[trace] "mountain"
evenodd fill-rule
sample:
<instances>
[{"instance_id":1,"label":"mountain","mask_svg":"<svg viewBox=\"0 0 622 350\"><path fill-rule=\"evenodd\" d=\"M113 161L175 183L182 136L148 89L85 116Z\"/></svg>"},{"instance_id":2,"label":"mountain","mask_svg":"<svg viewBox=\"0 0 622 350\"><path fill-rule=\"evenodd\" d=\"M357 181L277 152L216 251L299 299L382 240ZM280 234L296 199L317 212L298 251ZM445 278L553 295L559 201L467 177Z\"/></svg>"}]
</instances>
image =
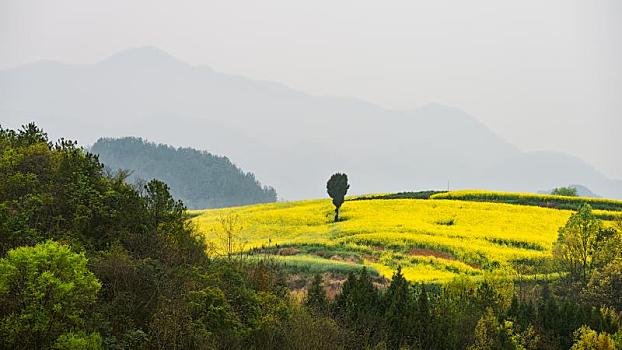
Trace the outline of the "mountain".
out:
<instances>
[{"instance_id":1,"label":"mountain","mask_svg":"<svg viewBox=\"0 0 622 350\"><path fill-rule=\"evenodd\" d=\"M228 156L244 169L251 169L261 181L273 185L284 199L311 198L325 196L325 182L334 171L345 171L350 176L352 194L422 189L469 188L534 192L539 189L556 187L561 183L580 183L605 196L622 198L622 181L611 180L577 157L553 153L524 153L492 132L474 117L456 108L432 104L410 111L389 110L357 99L309 95L276 83L249 79L220 73L206 66L191 66L155 48L135 48L116 54L98 63L75 65L51 62L40 62L0 72L0 120L13 127L34 120L53 135L69 135L85 143L92 143L101 136L117 137L135 135L167 144L189 146Z\"/></svg>"},{"instance_id":2,"label":"mountain","mask_svg":"<svg viewBox=\"0 0 622 350\"><path fill-rule=\"evenodd\" d=\"M105 138L100 139L90 148L91 152L99 155L100 161L113 170L123 169L131 171L130 181L158 179L167 183L174 197L183 201L185 205L192 209L213 208L272 202L276 201L276 191L270 187L263 186L257 181L252 173L245 173L226 158L199 151L191 148L176 148L166 145L147 142L139 138L131 137L117 139Z\"/></svg>"}]
</instances>

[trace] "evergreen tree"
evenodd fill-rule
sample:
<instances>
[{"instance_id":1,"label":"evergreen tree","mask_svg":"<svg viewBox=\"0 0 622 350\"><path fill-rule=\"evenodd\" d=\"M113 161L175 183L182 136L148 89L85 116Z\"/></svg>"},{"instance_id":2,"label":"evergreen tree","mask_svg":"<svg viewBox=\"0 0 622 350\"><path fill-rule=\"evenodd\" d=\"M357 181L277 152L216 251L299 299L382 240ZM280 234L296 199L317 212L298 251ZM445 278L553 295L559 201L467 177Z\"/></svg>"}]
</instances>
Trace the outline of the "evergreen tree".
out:
<instances>
[{"instance_id":1,"label":"evergreen tree","mask_svg":"<svg viewBox=\"0 0 622 350\"><path fill-rule=\"evenodd\" d=\"M335 317L353 334L351 347L355 348L363 348L368 345L375 343L378 339L382 318L379 307L380 301L377 289L373 285L371 278L365 267L357 275L352 272L350 272L341 292L336 298L333 307Z\"/></svg>"},{"instance_id":2,"label":"evergreen tree","mask_svg":"<svg viewBox=\"0 0 622 350\"><path fill-rule=\"evenodd\" d=\"M182 218L183 214L186 209L181 201L176 201L169 192L169 188L167 184L159 180L153 179L144 186L145 194L145 203L148 214L151 220L151 225L156 232L162 223L175 222Z\"/></svg>"},{"instance_id":3,"label":"evergreen tree","mask_svg":"<svg viewBox=\"0 0 622 350\"><path fill-rule=\"evenodd\" d=\"M413 306L412 295L409 284L404 277L401 271L401 267L398 267L397 271L393 274L391 282L384 296L384 302L385 312L384 316L385 332L387 336L387 345L389 349L398 349L412 342L412 333L414 329Z\"/></svg>"},{"instance_id":4,"label":"evergreen tree","mask_svg":"<svg viewBox=\"0 0 622 350\"><path fill-rule=\"evenodd\" d=\"M310 309L318 314L324 314L327 310L328 303L326 294L324 289L322 286L322 278L320 274L315 274L311 285L308 291L306 299L306 304Z\"/></svg>"},{"instance_id":5,"label":"evergreen tree","mask_svg":"<svg viewBox=\"0 0 622 350\"><path fill-rule=\"evenodd\" d=\"M433 346L435 337L433 325L434 321L432 318L431 307L426 285L421 285L419 294L416 299L415 317L414 324L415 340L418 344L420 348L429 349Z\"/></svg>"}]
</instances>

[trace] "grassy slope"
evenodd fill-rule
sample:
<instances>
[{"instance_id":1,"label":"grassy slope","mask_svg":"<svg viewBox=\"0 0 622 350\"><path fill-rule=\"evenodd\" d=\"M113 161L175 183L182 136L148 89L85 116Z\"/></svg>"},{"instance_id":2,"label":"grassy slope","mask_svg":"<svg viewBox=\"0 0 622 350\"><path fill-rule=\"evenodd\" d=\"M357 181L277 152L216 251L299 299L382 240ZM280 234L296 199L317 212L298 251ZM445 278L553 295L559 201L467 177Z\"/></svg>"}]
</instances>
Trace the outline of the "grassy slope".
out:
<instances>
[{"instance_id":1,"label":"grassy slope","mask_svg":"<svg viewBox=\"0 0 622 350\"><path fill-rule=\"evenodd\" d=\"M477 277L489 272L505 274L512 273L505 269L518 259L529 264L545 261L550 257L552 244L556 238L558 228L566 222L572 211L519 205L449 200L392 199L382 200L347 201L342 208L343 222L332 223L333 208L330 200L316 200L258 205L192 212L199 229L210 239L217 240L214 231L220 230L219 217L233 213L238 215L243 226L243 235L247 248L259 248L254 257L270 255L291 267L313 271L346 271L348 266L357 267L365 265L380 274L388 277L401 264L407 278L416 281L442 282L461 274Z\"/></svg>"}]
</instances>

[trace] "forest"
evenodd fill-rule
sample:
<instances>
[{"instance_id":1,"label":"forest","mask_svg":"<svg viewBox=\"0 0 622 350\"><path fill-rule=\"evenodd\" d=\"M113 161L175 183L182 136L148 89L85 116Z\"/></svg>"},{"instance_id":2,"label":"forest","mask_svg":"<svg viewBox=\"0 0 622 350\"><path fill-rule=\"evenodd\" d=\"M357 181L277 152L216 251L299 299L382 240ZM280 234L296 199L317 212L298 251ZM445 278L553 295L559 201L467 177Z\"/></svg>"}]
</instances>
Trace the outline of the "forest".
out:
<instances>
[{"instance_id":1,"label":"forest","mask_svg":"<svg viewBox=\"0 0 622 350\"><path fill-rule=\"evenodd\" d=\"M309 274L301 294L291 292L291 273L272 259L246 259L242 256L210 254L210 239L199 231L185 205L162 179L149 179L143 183L130 182L126 171L107 171L97 155L68 140L51 141L43 130L31 123L18 130L0 128L0 349L622 349L622 223L605 223L595 215L589 204L581 204L560 228L553 249L554 278L515 281L484 274L476 280L462 275L444 283L413 283L405 278L399 265L390 278L382 279L364 268L348 272L336 294L326 291L326 274Z\"/></svg>"},{"instance_id":2,"label":"forest","mask_svg":"<svg viewBox=\"0 0 622 350\"><path fill-rule=\"evenodd\" d=\"M197 209L212 208L260 203L273 202L277 200L277 194L274 188L260 184L253 173L243 171L234 164L226 157L218 156L204 151L200 151L190 148L176 148L166 145L146 141L140 138L130 137L122 138L101 138L90 147L90 152L98 155L101 162L113 171L123 170L129 171L128 178L129 182L137 182L154 179L161 180L169 186L171 194L177 199L181 199L188 208Z\"/></svg>"}]
</instances>

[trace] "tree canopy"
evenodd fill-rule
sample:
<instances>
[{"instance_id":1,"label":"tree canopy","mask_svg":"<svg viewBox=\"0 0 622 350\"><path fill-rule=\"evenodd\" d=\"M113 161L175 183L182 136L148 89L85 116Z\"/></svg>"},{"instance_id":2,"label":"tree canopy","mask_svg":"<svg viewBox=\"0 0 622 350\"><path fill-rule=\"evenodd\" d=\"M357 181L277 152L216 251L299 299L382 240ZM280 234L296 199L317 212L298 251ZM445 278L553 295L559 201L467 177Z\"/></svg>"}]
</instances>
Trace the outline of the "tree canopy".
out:
<instances>
[{"instance_id":1,"label":"tree canopy","mask_svg":"<svg viewBox=\"0 0 622 350\"><path fill-rule=\"evenodd\" d=\"M574 197L578 196L578 193L577 188L571 187L559 187L554 189L553 189L551 193L553 195L566 196L570 196Z\"/></svg>"},{"instance_id":2,"label":"tree canopy","mask_svg":"<svg viewBox=\"0 0 622 350\"><path fill-rule=\"evenodd\" d=\"M576 213L572 214L565 226L560 228L558 238L554 247L554 257L573 278L586 281L592 269L593 257L597 242L598 233L601 228L600 221L593 214L589 204L584 204Z\"/></svg>"},{"instance_id":3,"label":"tree canopy","mask_svg":"<svg viewBox=\"0 0 622 350\"><path fill-rule=\"evenodd\" d=\"M6 257L0 260L0 333L4 338L4 344L16 348L44 348L50 346L69 329L80 330L85 327L85 312L94 303L101 284L87 266L87 260L84 254L73 253L68 247L51 241L31 247L21 247L10 251Z\"/></svg>"},{"instance_id":4,"label":"tree canopy","mask_svg":"<svg viewBox=\"0 0 622 350\"><path fill-rule=\"evenodd\" d=\"M193 209L211 208L270 202L276 201L277 195L274 188L261 185L253 173L243 171L225 157L214 155L210 153L189 148L175 148L167 145L148 142L140 138L126 137L117 139L109 138L100 138L89 150L98 155L102 163L114 170L122 169L130 171L129 181L134 182L141 180L157 179L166 183L170 188L171 194L176 198L183 201L186 206Z\"/></svg>"},{"instance_id":5,"label":"tree canopy","mask_svg":"<svg viewBox=\"0 0 622 350\"><path fill-rule=\"evenodd\" d=\"M330 178L327 183L327 192L332 199L332 201L335 207L335 222L339 221L339 210L345 199L345 196L350 186L348 183L348 178L346 174L338 173L334 173Z\"/></svg>"}]
</instances>

